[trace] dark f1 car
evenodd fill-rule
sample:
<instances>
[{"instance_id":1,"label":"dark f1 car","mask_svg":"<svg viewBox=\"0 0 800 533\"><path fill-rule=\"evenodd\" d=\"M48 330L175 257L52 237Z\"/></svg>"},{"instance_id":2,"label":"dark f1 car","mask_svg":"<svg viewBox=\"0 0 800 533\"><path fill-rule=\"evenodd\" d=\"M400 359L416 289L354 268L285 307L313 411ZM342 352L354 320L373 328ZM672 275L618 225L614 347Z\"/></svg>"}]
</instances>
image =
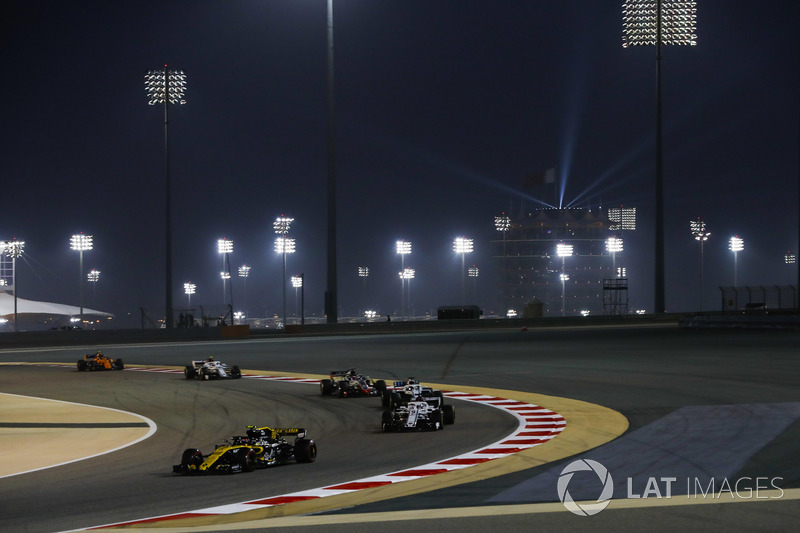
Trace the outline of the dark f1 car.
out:
<instances>
[{"instance_id":1,"label":"dark f1 car","mask_svg":"<svg viewBox=\"0 0 800 533\"><path fill-rule=\"evenodd\" d=\"M223 444L217 446L211 454L205 455L198 449L188 449L183 452L180 464L173 466L173 472L183 474L220 473L229 473L248 472L269 466L285 464L294 461L300 463L310 463L316 461L317 447L315 442L306 438L306 430L302 428L277 428L248 426L246 436L234 436ZM286 437L295 436L294 442L289 442Z\"/></svg>"},{"instance_id":2,"label":"dark f1 car","mask_svg":"<svg viewBox=\"0 0 800 533\"><path fill-rule=\"evenodd\" d=\"M444 397L442 392L429 387L422 386L415 378L411 377L404 381L395 381L392 388L384 390L382 394L382 404L384 408L392 409L421 395L424 399L435 398L439 398L442 405L444 404Z\"/></svg>"},{"instance_id":3,"label":"dark f1 car","mask_svg":"<svg viewBox=\"0 0 800 533\"><path fill-rule=\"evenodd\" d=\"M453 424L455 420L455 411L453 406L443 404L443 397L434 395L426 396L422 386L418 384L404 386L403 399L397 403L393 402L392 409L383 411L381 426L384 431L427 430L442 430L446 424Z\"/></svg>"},{"instance_id":4,"label":"dark f1 car","mask_svg":"<svg viewBox=\"0 0 800 533\"><path fill-rule=\"evenodd\" d=\"M234 379L241 378L241 372L238 366L231 366L215 360L213 355L206 360L198 360L192 361L192 364L185 367L184 372L186 379L197 378L206 380L215 379Z\"/></svg>"},{"instance_id":5,"label":"dark f1 car","mask_svg":"<svg viewBox=\"0 0 800 533\"><path fill-rule=\"evenodd\" d=\"M120 359L113 360L101 352L97 352L93 354L85 354L83 358L77 361L77 367L78 371L107 370L123 370L124 366L123 361Z\"/></svg>"},{"instance_id":6,"label":"dark f1 car","mask_svg":"<svg viewBox=\"0 0 800 533\"><path fill-rule=\"evenodd\" d=\"M354 367L347 370L335 371L330 372L330 379L324 379L320 381L320 391L322 395L329 395L338 393L340 397L363 396L373 396L382 395L386 388L386 384L384 380L378 380L373 382L369 377L357 373Z\"/></svg>"}]
</instances>

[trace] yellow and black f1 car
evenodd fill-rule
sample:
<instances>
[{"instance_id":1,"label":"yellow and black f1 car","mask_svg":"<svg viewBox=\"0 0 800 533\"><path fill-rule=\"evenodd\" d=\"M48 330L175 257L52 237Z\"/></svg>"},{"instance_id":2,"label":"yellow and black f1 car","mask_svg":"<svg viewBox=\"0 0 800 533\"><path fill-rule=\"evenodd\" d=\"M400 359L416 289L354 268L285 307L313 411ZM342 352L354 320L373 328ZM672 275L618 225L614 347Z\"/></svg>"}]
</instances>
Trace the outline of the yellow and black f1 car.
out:
<instances>
[{"instance_id":1,"label":"yellow and black f1 car","mask_svg":"<svg viewBox=\"0 0 800 533\"><path fill-rule=\"evenodd\" d=\"M113 360L99 351L95 353L85 354L83 358L77 361L77 368L79 371L94 370L123 370L124 366L123 361L120 359Z\"/></svg>"},{"instance_id":2,"label":"yellow and black f1 car","mask_svg":"<svg viewBox=\"0 0 800 533\"><path fill-rule=\"evenodd\" d=\"M234 436L224 444L220 445L209 455L204 455L200 450L191 448L183 452L180 464L173 466L173 473L185 474L250 472L256 469L283 464L293 461L300 463L311 463L316 459L317 447L314 441L306 438L306 430L302 428L276 428L248 426L246 436ZM289 442L286 437L295 436L294 442Z\"/></svg>"}]
</instances>

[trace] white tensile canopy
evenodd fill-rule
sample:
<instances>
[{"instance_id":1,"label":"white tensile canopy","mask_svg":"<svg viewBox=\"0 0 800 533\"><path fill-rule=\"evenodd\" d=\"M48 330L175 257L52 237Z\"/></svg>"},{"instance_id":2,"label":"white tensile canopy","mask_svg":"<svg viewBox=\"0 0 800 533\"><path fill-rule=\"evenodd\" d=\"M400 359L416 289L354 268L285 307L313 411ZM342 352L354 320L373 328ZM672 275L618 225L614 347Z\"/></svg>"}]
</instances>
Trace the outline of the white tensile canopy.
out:
<instances>
[{"instance_id":1,"label":"white tensile canopy","mask_svg":"<svg viewBox=\"0 0 800 533\"><path fill-rule=\"evenodd\" d=\"M17 315L36 315L61 316L75 316L80 315L80 307L62 304L29 300L20 298L17 298ZM13 295L0 291L0 317L7 318L13 318L14 312L14 299ZM107 317L112 317L113 314L91 309L83 308L83 315L89 315Z\"/></svg>"}]
</instances>

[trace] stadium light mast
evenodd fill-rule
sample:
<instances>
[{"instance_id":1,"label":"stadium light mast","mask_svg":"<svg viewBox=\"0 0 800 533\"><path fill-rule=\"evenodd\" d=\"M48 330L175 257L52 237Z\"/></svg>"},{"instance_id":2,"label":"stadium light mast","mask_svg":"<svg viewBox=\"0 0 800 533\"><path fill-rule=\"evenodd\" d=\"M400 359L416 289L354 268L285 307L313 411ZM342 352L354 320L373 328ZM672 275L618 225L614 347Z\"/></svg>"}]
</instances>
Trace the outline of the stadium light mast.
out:
<instances>
[{"instance_id":1,"label":"stadium light mast","mask_svg":"<svg viewBox=\"0 0 800 533\"><path fill-rule=\"evenodd\" d=\"M183 71L169 69L166 64L161 70L150 70L145 76L145 88L149 105L164 104L164 143L165 165L165 257L165 280L166 286L165 317L165 326L168 330L174 327L174 312L172 302L172 242L171 185L168 126L169 122L169 104L176 104L182 105L186 103L184 96L186 89L186 77Z\"/></svg>"},{"instance_id":2,"label":"stadium light mast","mask_svg":"<svg viewBox=\"0 0 800 533\"><path fill-rule=\"evenodd\" d=\"M84 310L83 305L83 289L84 285L83 280L83 252L88 251L93 249L93 237L89 235L80 234L71 235L70 246L71 249L79 252L79 290L80 312L79 317L82 323Z\"/></svg>"},{"instance_id":3,"label":"stadium light mast","mask_svg":"<svg viewBox=\"0 0 800 533\"><path fill-rule=\"evenodd\" d=\"M87 273L87 281L92 284L93 300L92 304L96 309L96 287L98 282L99 282L101 271L96 269L93 269Z\"/></svg>"},{"instance_id":4,"label":"stadium light mast","mask_svg":"<svg viewBox=\"0 0 800 533\"><path fill-rule=\"evenodd\" d=\"M330 324L338 322L337 283L337 248L336 189L335 145L334 47L333 0L327 0L327 79L328 101L327 140L327 281L327 289L325 293L325 306L326 322Z\"/></svg>"},{"instance_id":5,"label":"stadium light mast","mask_svg":"<svg viewBox=\"0 0 800 533\"><path fill-rule=\"evenodd\" d=\"M245 265L243 265L238 268L238 275L242 278L243 282L243 307L246 313L247 311L246 297L247 293L246 286L246 281L249 276L250 271L252 267Z\"/></svg>"},{"instance_id":6,"label":"stadium light mast","mask_svg":"<svg viewBox=\"0 0 800 533\"><path fill-rule=\"evenodd\" d=\"M455 239L453 243L453 248L454 252L461 255L461 275L462 285L461 289L462 295L462 305L466 305L466 292L465 285L466 281L465 278L466 274L465 267L465 254L473 252L473 239L464 237L463 236Z\"/></svg>"},{"instance_id":7,"label":"stadium light mast","mask_svg":"<svg viewBox=\"0 0 800 533\"><path fill-rule=\"evenodd\" d=\"M225 301L226 291L226 281L231 278L229 255L233 252L233 241L226 238L222 238L217 240L218 252L222 257L222 265L223 271L220 273L223 281L223 305ZM231 313L233 307L232 296L233 290L232 283L231 281L230 296Z\"/></svg>"},{"instance_id":8,"label":"stadium light mast","mask_svg":"<svg viewBox=\"0 0 800 533\"><path fill-rule=\"evenodd\" d=\"M503 271L502 275L503 293L503 297L504 315L508 310L507 269L506 235L510 229L511 225L510 217L503 213L500 215L495 217L495 229L502 233L503 243Z\"/></svg>"},{"instance_id":9,"label":"stadium light mast","mask_svg":"<svg viewBox=\"0 0 800 533\"><path fill-rule=\"evenodd\" d=\"M734 256L734 289L737 285L738 281L738 252L742 251L744 247L743 243L743 239L737 235L730 238L729 243L729 249L733 252Z\"/></svg>"},{"instance_id":10,"label":"stadium light mast","mask_svg":"<svg viewBox=\"0 0 800 533\"><path fill-rule=\"evenodd\" d=\"M367 288L366 290L367 279L370 273L369 267L365 266L359 266L357 272L358 270L358 275L363 281L363 303L366 309L366 296Z\"/></svg>"},{"instance_id":11,"label":"stadium light mast","mask_svg":"<svg viewBox=\"0 0 800 533\"><path fill-rule=\"evenodd\" d=\"M17 324L17 302L16 279L16 260L23 255L25 242L15 240L5 241L2 245L2 252L9 256L12 260L12 284L14 303L14 332L18 331Z\"/></svg>"},{"instance_id":12,"label":"stadium light mast","mask_svg":"<svg viewBox=\"0 0 800 533\"><path fill-rule=\"evenodd\" d=\"M473 297L477 302L477 279L479 276L479 268L475 265L471 266L473 267L468 268L468 277L472 278L473 282Z\"/></svg>"},{"instance_id":13,"label":"stadium light mast","mask_svg":"<svg viewBox=\"0 0 800 533\"><path fill-rule=\"evenodd\" d=\"M698 220L690 220L690 229L693 236L700 244L700 311L703 312L704 302L703 294L704 278L704 245L711 233L706 230L706 223L698 217Z\"/></svg>"},{"instance_id":14,"label":"stadium light mast","mask_svg":"<svg viewBox=\"0 0 800 533\"><path fill-rule=\"evenodd\" d=\"M556 255L562 259L562 271L560 275L562 286L562 306L561 311L562 317L565 316L565 283L569 278L565 271L565 258L573 255L573 244L557 243L556 250Z\"/></svg>"},{"instance_id":15,"label":"stadium light mast","mask_svg":"<svg viewBox=\"0 0 800 533\"><path fill-rule=\"evenodd\" d=\"M196 284L189 282L184 283L184 291L187 296L187 307L191 313L191 295L196 293Z\"/></svg>"},{"instance_id":16,"label":"stadium light mast","mask_svg":"<svg viewBox=\"0 0 800 533\"><path fill-rule=\"evenodd\" d=\"M396 253L401 256L401 270L400 274L401 284L401 315L405 320L405 279L402 274L405 270L404 264L405 256L411 253L412 249L412 243L404 239L396 241Z\"/></svg>"},{"instance_id":17,"label":"stadium light mast","mask_svg":"<svg viewBox=\"0 0 800 533\"><path fill-rule=\"evenodd\" d=\"M280 236L276 238L275 245L275 251L283 256L282 296L283 302L283 324L285 330L286 324L286 289L286 255L295 252L295 239L287 237L291 225L294 219L282 215L273 222L274 232Z\"/></svg>"},{"instance_id":18,"label":"stadium light mast","mask_svg":"<svg viewBox=\"0 0 800 533\"><path fill-rule=\"evenodd\" d=\"M612 236L607 239L606 244L606 248L608 252L612 255L612 274L616 274L616 263L615 259L616 253L623 252L623 242L621 238L617 238L616 236Z\"/></svg>"},{"instance_id":19,"label":"stadium light mast","mask_svg":"<svg viewBox=\"0 0 800 533\"><path fill-rule=\"evenodd\" d=\"M623 0L623 47L636 46L656 46L657 87L656 92L656 166L655 189L655 313L665 313L664 234L663 162L662 86L661 45L689 45L693 46L697 44L696 27L696 2L676 0Z\"/></svg>"},{"instance_id":20,"label":"stadium light mast","mask_svg":"<svg viewBox=\"0 0 800 533\"><path fill-rule=\"evenodd\" d=\"M413 307L411 303L411 280L415 278L415 269L409 268L403 268L403 270L399 273L399 277L403 280L407 280L408 292L408 300L409 316L413 318Z\"/></svg>"},{"instance_id":21,"label":"stadium light mast","mask_svg":"<svg viewBox=\"0 0 800 533\"><path fill-rule=\"evenodd\" d=\"M303 275L296 275L291 277L291 284L294 289L295 287L295 314L297 318L299 310L298 301L298 292L303 286Z\"/></svg>"}]
</instances>

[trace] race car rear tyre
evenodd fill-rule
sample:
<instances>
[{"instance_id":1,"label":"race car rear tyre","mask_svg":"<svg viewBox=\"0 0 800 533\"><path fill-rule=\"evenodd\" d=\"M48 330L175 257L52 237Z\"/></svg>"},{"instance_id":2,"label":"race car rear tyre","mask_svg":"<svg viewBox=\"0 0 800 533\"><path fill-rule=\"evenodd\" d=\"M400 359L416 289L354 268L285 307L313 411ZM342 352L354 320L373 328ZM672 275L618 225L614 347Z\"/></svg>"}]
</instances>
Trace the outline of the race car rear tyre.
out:
<instances>
[{"instance_id":1,"label":"race car rear tyre","mask_svg":"<svg viewBox=\"0 0 800 533\"><path fill-rule=\"evenodd\" d=\"M391 391L385 390L381 391L382 407L387 408L391 407Z\"/></svg>"},{"instance_id":2,"label":"race car rear tyre","mask_svg":"<svg viewBox=\"0 0 800 533\"><path fill-rule=\"evenodd\" d=\"M83 371L87 370L88 365L86 361L84 360L79 360L77 363L77 367L78 371Z\"/></svg>"},{"instance_id":3,"label":"race car rear tyre","mask_svg":"<svg viewBox=\"0 0 800 533\"><path fill-rule=\"evenodd\" d=\"M210 380L211 376L208 370L209 369L203 368L202 371L202 378L205 380Z\"/></svg>"},{"instance_id":4,"label":"race car rear tyre","mask_svg":"<svg viewBox=\"0 0 800 533\"><path fill-rule=\"evenodd\" d=\"M185 366L184 371L185 376L186 380L194 378L196 373L195 368L192 366Z\"/></svg>"},{"instance_id":5,"label":"race car rear tyre","mask_svg":"<svg viewBox=\"0 0 800 533\"><path fill-rule=\"evenodd\" d=\"M315 461L317 454L317 448L316 443L312 440L302 439L298 439L295 444L295 458L298 463L311 463Z\"/></svg>"},{"instance_id":6,"label":"race car rear tyre","mask_svg":"<svg viewBox=\"0 0 800 533\"><path fill-rule=\"evenodd\" d=\"M374 385L375 389L376 389L381 392L386 391L387 387L385 381L383 380L377 380Z\"/></svg>"},{"instance_id":7,"label":"race car rear tyre","mask_svg":"<svg viewBox=\"0 0 800 533\"><path fill-rule=\"evenodd\" d=\"M382 413L382 420L381 427L384 432L389 432L394 429L393 424L393 417L392 412L387 410Z\"/></svg>"},{"instance_id":8,"label":"race car rear tyre","mask_svg":"<svg viewBox=\"0 0 800 533\"><path fill-rule=\"evenodd\" d=\"M114 368L119 369L117 370L122 370L124 369L124 365L122 360L120 359L116 359L114 362Z\"/></svg>"},{"instance_id":9,"label":"race car rear tyre","mask_svg":"<svg viewBox=\"0 0 800 533\"><path fill-rule=\"evenodd\" d=\"M251 472L255 469L256 453L252 448L241 454L241 462L240 462L243 472Z\"/></svg>"},{"instance_id":10,"label":"race car rear tyre","mask_svg":"<svg viewBox=\"0 0 800 533\"><path fill-rule=\"evenodd\" d=\"M239 367L235 365L231 367L231 376L233 379L237 379L242 377L241 371Z\"/></svg>"},{"instance_id":11,"label":"race car rear tyre","mask_svg":"<svg viewBox=\"0 0 800 533\"><path fill-rule=\"evenodd\" d=\"M449 424L454 424L455 420L455 410L453 405L448 404L442 406L443 419L444 424L451 425Z\"/></svg>"},{"instance_id":12,"label":"race car rear tyre","mask_svg":"<svg viewBox=\"0 0 800 533\"><path fill-rule=\"evenodd\" d=\"M322 379L320 382L320 391L322 395L329 395L333 393L334 387L333 380L329 379Z\"/></svg>"},{"instance_id":13,"label":"race car rear tyre","mask_svg":"<svg viewBox=\"0 0 800 533\"><path fill-rule=\"evenodd\" d=\"M441 410L435 410L431 415L431 430L440 430L444 428L443 418Z\"/></svg>"}]
</instances>

